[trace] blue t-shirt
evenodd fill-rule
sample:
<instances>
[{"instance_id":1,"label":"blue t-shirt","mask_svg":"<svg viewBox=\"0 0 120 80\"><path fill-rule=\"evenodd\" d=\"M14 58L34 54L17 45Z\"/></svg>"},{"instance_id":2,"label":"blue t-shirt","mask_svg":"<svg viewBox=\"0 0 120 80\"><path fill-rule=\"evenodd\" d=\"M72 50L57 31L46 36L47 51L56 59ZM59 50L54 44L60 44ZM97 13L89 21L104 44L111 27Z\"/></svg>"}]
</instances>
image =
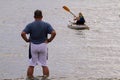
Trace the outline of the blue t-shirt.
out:
<instances>
[{"instance_id":1,"label":"blue t-shirt","mask_svg":"<svg viewBox=\"0 0 120 80\"><path fill-rule=\"evenodd\" d=\"M47 39L47 35L50 34L52 34L50 33L54 30L50 24L46 22L42 21L35 21L27 25L23 31L23 32L27 32L26 33L31 35L29 36L30 42L35 43L33 44L38 44L42 43Z\"/></svg>"},{"instance_id":2,"label":"blue t-shirt","mask_svg":"<svg viewBox=\"0 0 120 80\"><path fill-rule=\"evenodd\" d=\"M84 17L80 17L80 21L79 19L80 22L85 22L85 21Z\"/></svg>"}]
</instances>

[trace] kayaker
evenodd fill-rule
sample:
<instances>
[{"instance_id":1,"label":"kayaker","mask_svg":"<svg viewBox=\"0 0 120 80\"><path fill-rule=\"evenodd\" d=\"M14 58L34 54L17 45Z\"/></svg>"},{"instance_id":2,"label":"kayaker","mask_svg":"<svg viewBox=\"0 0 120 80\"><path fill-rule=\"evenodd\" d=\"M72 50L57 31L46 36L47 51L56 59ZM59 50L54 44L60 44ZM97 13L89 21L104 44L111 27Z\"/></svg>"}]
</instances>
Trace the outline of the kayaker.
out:
<instances>
[{"instance_id":1,"label":"kayaker","mask_svg":"<svg viewBox=\"0 0 120 80\"><path fill-rule=\"evenodd\" d=\"M73 19L77 22L74 24L80 25L84 25L85 21L84 17L81 12L80 12L78 17L76 17Z\"/></svg>"}]
</instances>

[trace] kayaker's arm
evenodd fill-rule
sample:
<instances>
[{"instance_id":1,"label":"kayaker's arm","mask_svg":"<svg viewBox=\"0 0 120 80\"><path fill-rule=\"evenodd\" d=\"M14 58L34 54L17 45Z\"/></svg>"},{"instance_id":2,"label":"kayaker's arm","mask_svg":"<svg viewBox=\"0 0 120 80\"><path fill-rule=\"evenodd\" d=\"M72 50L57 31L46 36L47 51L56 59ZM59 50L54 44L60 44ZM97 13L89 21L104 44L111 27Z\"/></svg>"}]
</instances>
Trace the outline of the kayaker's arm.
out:
<instances>
[{"instance_id":1,"label":"kayaker's arm","mask_svg":"<svg viewBox=\"0 0 120 80\"><path fill-rule=\"evenodd\" d=\"M80 20L80 17L75 17L74 20Z\"/></svg>"}]
</instances>

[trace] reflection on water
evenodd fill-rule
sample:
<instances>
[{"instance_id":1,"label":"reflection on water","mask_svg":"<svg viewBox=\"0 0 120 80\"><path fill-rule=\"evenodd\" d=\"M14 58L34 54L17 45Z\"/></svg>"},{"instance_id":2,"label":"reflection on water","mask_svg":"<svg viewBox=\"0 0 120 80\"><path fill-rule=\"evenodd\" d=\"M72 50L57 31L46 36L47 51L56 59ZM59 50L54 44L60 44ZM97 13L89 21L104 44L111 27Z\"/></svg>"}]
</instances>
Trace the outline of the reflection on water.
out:
<instances>
[{"instance_id":1,"label":"reflection on water","mask_svg":"<svg viewBox=\"0 0 120 80\"><path fill-rule=\"evenodd\" d=\"M83 30L77 30L76 33L77 36L78 34L80 38L85 38L85 34Z\"/></svg>"}]
</instances>

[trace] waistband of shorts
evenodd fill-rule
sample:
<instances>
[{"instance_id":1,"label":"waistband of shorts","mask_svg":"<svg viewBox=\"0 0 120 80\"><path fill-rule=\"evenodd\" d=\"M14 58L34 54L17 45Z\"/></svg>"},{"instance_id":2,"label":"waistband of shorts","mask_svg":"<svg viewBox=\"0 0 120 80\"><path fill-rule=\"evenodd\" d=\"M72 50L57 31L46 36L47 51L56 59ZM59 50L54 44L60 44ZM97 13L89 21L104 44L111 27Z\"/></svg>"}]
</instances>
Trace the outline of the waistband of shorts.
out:
<instances>
[{"instance_id":1,"label":"waistband of shorts","mask_svg":"<svg viewBox=\"0 0 120 80\"><path fill-rule=\"evenodd\" d=\"M37 45L46 44L48 43L42 43L36 44L31 42L30 44Z\"/></svg>"}]
</instances>

